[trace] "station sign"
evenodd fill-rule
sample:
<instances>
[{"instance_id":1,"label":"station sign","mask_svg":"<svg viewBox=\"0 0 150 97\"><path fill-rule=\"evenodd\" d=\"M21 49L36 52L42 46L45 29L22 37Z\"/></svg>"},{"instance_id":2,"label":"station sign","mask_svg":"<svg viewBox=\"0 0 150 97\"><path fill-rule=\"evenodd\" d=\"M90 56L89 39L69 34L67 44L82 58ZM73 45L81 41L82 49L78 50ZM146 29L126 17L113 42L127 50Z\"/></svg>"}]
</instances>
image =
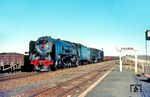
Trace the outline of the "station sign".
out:
<instances>
[{"instance_id":1,"label":"station sign","mask_svg":"<svg viewBox=\"0 0 150 97\"><path fill-rule=\"evenodd\" d=\"M146 32L146 40L150 40L150 30L146 30L145 34Z\"/></svg>"},{"instance_id":2,"label":"station sign","mask_svg":"<svg viewBox=\"0 0 150 97\"><path fill-rule=\"evenodd\" d=\"M121 48L121 50L134 50L134 48L132 47L128 47L124 48Z\"/></svg>"},{"instance_id":3,"label":"station sign","mask_svg":"<svg viewBox=\"0 0 150 97\"><path fill-rule=\"evenodd\" d=\"M135 51L135 48L131 47L120 47L122 48L117 48L117 51L133 51L131 50Z\"/></svg>"}]
</instances>

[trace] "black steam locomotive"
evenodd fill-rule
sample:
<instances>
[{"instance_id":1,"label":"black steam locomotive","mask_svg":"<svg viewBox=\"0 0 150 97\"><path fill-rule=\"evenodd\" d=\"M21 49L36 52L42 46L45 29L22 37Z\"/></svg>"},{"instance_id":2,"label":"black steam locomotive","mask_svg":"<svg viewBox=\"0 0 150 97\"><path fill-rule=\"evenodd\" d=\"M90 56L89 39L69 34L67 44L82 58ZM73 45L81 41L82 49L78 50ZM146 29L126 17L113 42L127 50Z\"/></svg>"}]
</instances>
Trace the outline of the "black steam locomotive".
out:
<instances>
[{"instance_id":1,"label":"black steam locomotive","mask_svg":"<svg viewBox=\"0 0 150 97\"><path fill-rule=\"evenodd\" d=\"M67 41L58 39L54 39L49 36L44 36L46 37L41 37L36 41L30 41L29 47L29 51L30 63L31 64L34 66L34 70L39 71L44 71L55 70L58 68L63 68L74 67L82 64L89 63L93 63L102 61L104 58L104 52L101 50L96 49L92 48L87 48L89 47L84 46L81 44L74 43Z\"/></svg>"}]
</instances>

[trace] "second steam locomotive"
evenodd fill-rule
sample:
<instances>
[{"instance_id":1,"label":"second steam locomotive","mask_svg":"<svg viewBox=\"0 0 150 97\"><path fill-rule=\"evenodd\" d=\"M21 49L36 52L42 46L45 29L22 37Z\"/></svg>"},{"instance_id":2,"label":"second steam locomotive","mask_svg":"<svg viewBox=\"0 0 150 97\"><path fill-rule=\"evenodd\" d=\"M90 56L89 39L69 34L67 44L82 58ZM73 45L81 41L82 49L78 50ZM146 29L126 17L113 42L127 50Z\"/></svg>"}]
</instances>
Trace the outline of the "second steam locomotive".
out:
<instances>
[{"instance_id":1,"label":"second steam locomotive","mask_svg":"<svg viewBox=\"0 0 150 97\"><path fill-rule=\"evenodd\" d=\"M61 68L74 67L82 64L89 63L94 63L98 62L103 61L104 57L104 52L101 50L96 49L92 48L89 48L81 44L71 42L63 40L58 39L54 39L49 36L44 36L46 37L41 37L36 41L30 41L29 47L29 51L30 65L31 63L34 67L34 70L39 71L43 71L56 70L57 68Z\"/></svg>"}]
</instances>

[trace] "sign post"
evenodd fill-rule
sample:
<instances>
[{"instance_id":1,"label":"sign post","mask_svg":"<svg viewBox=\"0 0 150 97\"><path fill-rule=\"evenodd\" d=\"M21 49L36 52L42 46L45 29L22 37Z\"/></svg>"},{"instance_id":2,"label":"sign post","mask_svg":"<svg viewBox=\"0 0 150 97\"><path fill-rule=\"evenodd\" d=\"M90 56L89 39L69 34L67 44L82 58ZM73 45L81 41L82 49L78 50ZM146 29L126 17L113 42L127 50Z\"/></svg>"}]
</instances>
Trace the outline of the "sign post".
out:
<instances>
[{"instance_id":1,"label":"sign post","mask_svg":"<svg viewBox=\"0 0 150 97\"><path fill-rule=\"evenodd\" d=\"M122 72L122 52L125 51L134 51L135 53L135 73L137 73L137 56L136 52L137 50L135 48L131 47L121 47L123 48L119 48L116 50L120 52L119 58L120 64L120 72Z\"/></svg>"},{"instance_id":2,"label":"sign post","mask_svg":"<svg viewBox=\"0 0 150 97\"><path fill-rule=\"evenodd\" d=\"M120 72L122 72L122 55L120 50L120 58L119 56L120 62Z\"/></svg>"},{"instance_id":3,"label":"sign post","mask_svg":"<svg viewBox=\"0 0 150 97\"><path fill-rule=\"evenodd\" d=\"M146 30L145 35L145 45L146 57L146 65L144 67L144 73L148 74L147 73L149 74L149 71L147 70L150 70L146 68L149 68L147 62L147 41L149 41L150 39L150 30Z\"/></svg>"},{"instance_id":4,"label":"sign post","mask_svg":"<svg viewBox=\"0 0 150 97\"><path fill-rule=\"evenodd\" d=\"M135 50L135 73L137 73L137 54Z\"/></svg>"}]
</instances>

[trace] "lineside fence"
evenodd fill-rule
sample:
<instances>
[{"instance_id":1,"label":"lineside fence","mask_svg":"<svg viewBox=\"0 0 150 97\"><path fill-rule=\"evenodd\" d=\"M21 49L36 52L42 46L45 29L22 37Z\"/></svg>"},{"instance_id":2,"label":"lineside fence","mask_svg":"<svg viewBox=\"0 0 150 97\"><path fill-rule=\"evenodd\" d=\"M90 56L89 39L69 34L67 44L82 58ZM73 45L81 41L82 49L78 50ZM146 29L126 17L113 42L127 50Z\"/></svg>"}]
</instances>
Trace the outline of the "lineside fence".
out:
<instances>
[{"instance_id":1,"label":"lineside fence","mask_svg":"<svg viewBox=\"0 0 150 97\"><path fill-rule=\"evenodd\" d=\"M149 72L150 70L150 68L147 67L150 67L150 61L145 62L147 61L143 59L138 59L137 62L137 68L141 70L140 72L145 73L145 72ZM135 65L135 58L133 57L127 56L123 58L123 65L126 65L134 67ZM144 71L144 69L145 69L145 70Z\"/></svg>"}]
</instances>

